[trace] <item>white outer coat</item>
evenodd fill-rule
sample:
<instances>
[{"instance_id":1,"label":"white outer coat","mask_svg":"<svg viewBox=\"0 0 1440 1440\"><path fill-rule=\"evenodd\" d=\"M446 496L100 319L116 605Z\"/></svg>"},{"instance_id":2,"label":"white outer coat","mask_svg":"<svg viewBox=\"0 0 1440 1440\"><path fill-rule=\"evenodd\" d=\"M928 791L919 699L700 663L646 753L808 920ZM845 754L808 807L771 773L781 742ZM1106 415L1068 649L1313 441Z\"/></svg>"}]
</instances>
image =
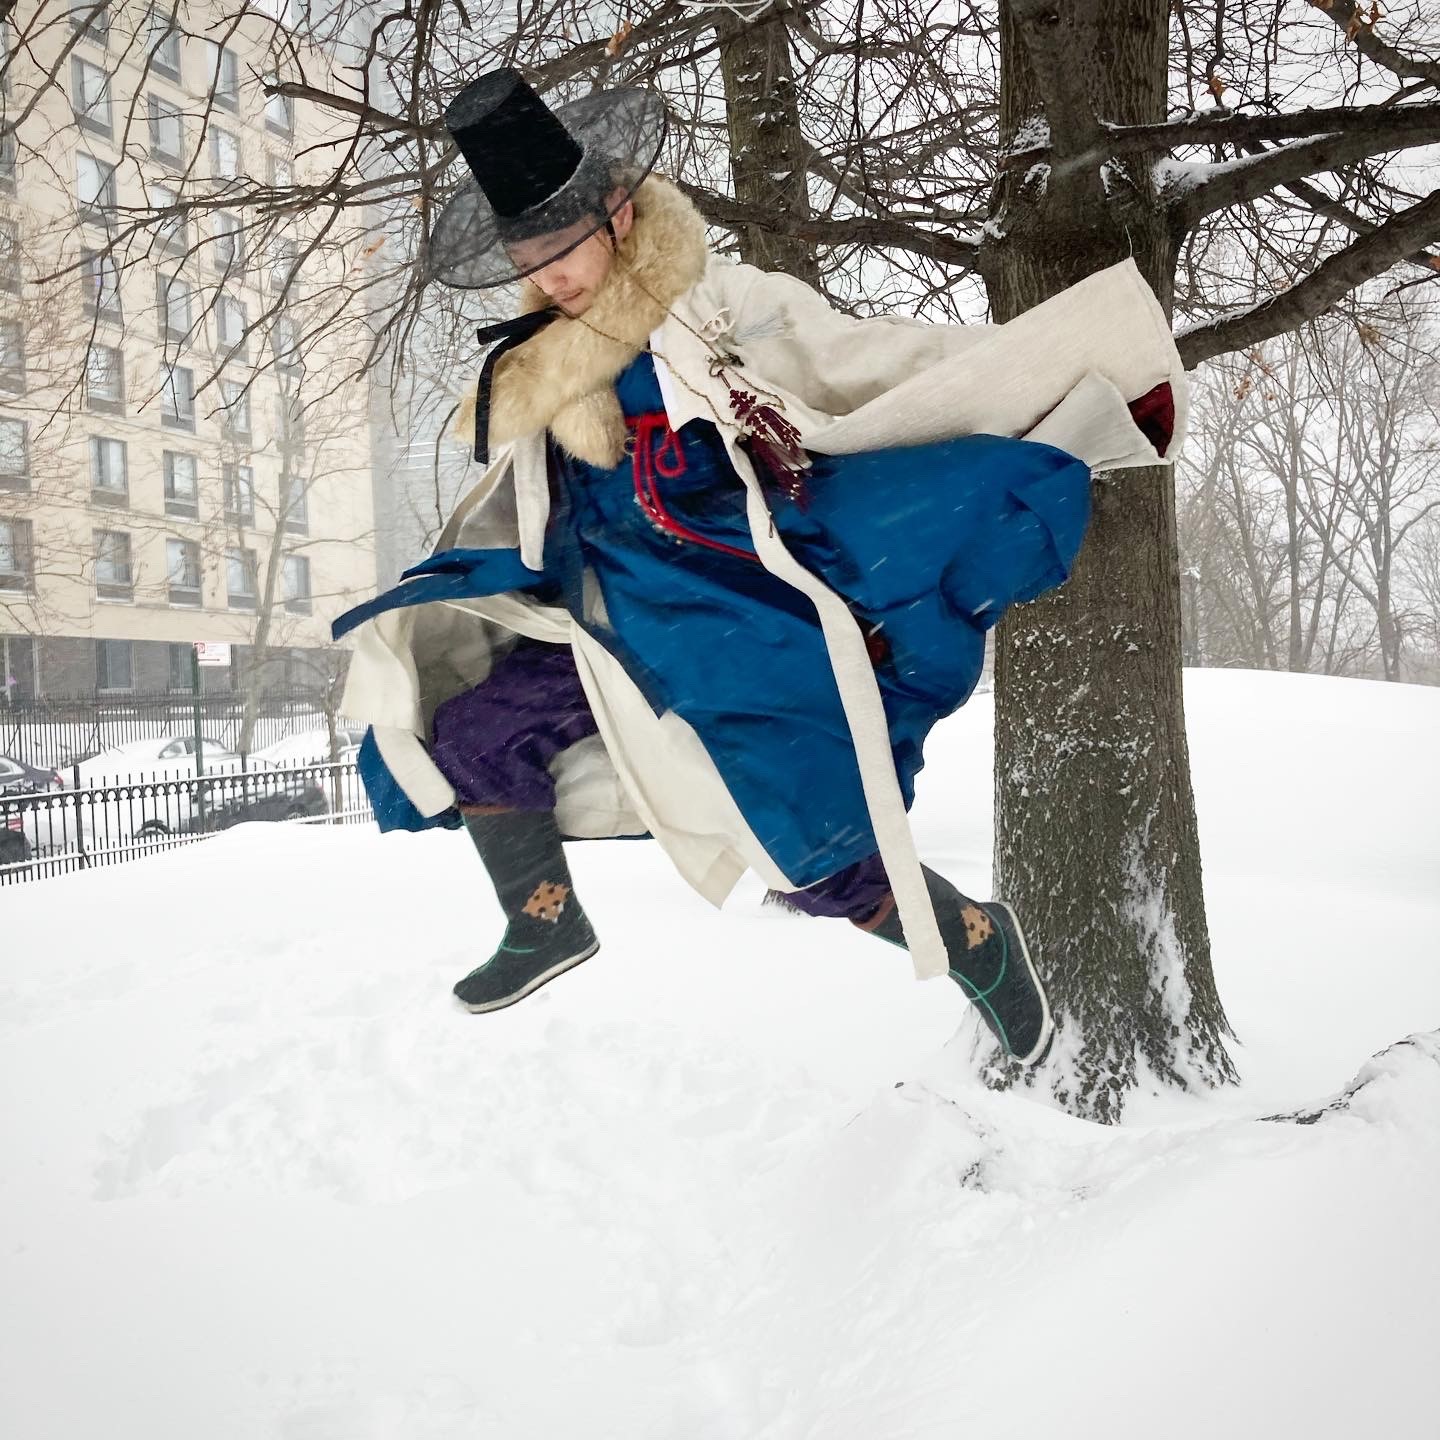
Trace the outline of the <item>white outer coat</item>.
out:
<instances>
[{"instance_id":1,"label":"white outer coat","mask_svg":"<svg viewBox=\"0 0 1440 1440\"><path fill-rule=\"evenodd\" d=\"M762 491L730 417L728 384L711 373L709 340L741 357L738 373L780 398L805 447L821 453L851 453L980 433L1021 437L1065 449L1097 470L1171 463L1184 440L1188 416L1187 380L1164 311L1131 259L1098 272L1002 326L941 326L899 317L858 320L833 311L819 294L794 278L712 258L702 278L675 302L650 341L671 428L698 418L716 421L748 498L747 513L758 557L765 568L805 593L815 604L851 733L870 817L918 976L928 979L948 969L896 778L881 697L861 633L843 598L794 560L774 530ZM717 907L748 867L777 890L795 889L757 842L694 731L673 712L657 717L620 664L565 612L512 594L448 604L439 618L434 605L393 610L360 627L343 703L346 717L371 724L389 769L423 815L434 816L455 804L455 794L421 745L435 703L485 678L498 631L571 645L603 745L583 740L556 761L557 815L562 830L581 837L651 832L690 884ZM549 508L543 429L503 446L450 518L436 546L518 546L524 563L540 570ZM1135 425L1125 405L1164 380L1171 384L1176 408L1174 435L1163 460Z\"/></svg>"}]
</instances>

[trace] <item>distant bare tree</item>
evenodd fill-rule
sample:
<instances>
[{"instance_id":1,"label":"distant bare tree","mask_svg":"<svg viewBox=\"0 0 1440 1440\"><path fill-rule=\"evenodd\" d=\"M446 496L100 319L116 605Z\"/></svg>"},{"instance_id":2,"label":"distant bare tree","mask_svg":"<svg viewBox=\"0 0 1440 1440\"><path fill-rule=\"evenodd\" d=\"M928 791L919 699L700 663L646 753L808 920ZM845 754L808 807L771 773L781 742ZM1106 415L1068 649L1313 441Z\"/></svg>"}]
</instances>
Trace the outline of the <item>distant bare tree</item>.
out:
<instances>
[{"instance_id":1,"label":"distant bare tree","mask_svg":"<svg viewBox=\"0 0 1440 1440\"><path fill-rule=\"evenodd\" d=\"M1435 359L1424 312L1380 322L1324 319L1262 347L1206 365L1197 392L1197 432L1202 441L1182 467L1182 550L1192 573L1190 621L1204 662L1344 674L1375 670L1387 678L1400 679L1408 604L1397 566L1412 530L1440 503L1440 470L1436 467Z\"/></svg>"},{"instance_id":2,"label":"distant bare tree","mask_svg":"<svg viewBox=\"0 0 1440 1440\"><path fill-rule=\"evenodd\" d=\"M1375 327L1325 326L1320 358L1334 394L1347 400L1338 406L1340 452L1349 472L1340 488L1344 506L1334 534L1319 530L1328 558L1373 610L1383 678L1400 680L1408 614L1400 589L1400 558L1412 530L1440 508L1440 398L1440 359L1431 348L1419 349L1404 337L1385 336ZM1326 501L1310 487L1309 500L1316 511Z\"/></svg>"},{"instance_id":3,"label":"distant bare tree","mask_svg":"<svg viewBox=\"0 0 1440 1440\"><path fill-rule=\"evenodd\" d=\"M282 482L274 500L257 492L249 496L245 511L230 510L227 521L227 555L232 545L255 557L255 616L247 647L247 673L239 748L247 753L260 712L273 682L271 658L288 657L295 644L296 622L331 601L346 597L311 587L311 554L339 544L374 544L374 531L368 528L341 536L309 534L309 496L328 477L354 475L347 443L355 429L367 423L363 394L357 390L348 397L333 397L327 406L303 407L298 400L298 385L285 384L277 404L278 441L283 457ZM309 664L327 693L340 662L323 653ZM255 526L257 514L264 515L265 525Z\"/></svg>"},{"instance_id":4,"label":"distant bare tree","mask_svg":"<svg viewBox=\"0 0 1440 1440\"><path fill-rule=\"evenodd\" d=\"M1416 599L1412 629L1416 650L1412 663L1415 678L1431 684L1440 684L1440 514L1432 513L1412 531L1406 556L1405 579L1408 588Z\"/></svg>"}]
</instances>

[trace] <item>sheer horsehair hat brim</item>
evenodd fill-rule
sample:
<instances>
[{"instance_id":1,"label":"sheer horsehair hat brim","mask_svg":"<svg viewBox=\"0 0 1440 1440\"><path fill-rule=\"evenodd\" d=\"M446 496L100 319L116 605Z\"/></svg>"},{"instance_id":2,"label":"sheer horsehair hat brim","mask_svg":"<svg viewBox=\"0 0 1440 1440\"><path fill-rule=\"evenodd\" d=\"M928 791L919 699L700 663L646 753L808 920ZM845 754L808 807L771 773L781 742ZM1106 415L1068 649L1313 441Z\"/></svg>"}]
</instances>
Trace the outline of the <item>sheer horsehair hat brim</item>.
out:
<instances>
[{"instance_id":1,"label":"sheer horsehair hat brim","mask_svg":"<svg viewBox=\"0 0 1440 1440\"><path fill-rule=\"evenodd\" d=\"M638 88L603 91L555 108L552 113L579 146L581 157L571 177L557 191L513 216L499 215L472 173L445 205L433 226L427 243L427 268L431 278L456 289L483 289L510 283L562 257L604 227L633 194L658 161L666 132L666 112L659 95ZM517 262L505 246L518 242L527 242L523 262ZM523 165L523 155L514 155L511 164Z\"/></svg>"}]
</instances>

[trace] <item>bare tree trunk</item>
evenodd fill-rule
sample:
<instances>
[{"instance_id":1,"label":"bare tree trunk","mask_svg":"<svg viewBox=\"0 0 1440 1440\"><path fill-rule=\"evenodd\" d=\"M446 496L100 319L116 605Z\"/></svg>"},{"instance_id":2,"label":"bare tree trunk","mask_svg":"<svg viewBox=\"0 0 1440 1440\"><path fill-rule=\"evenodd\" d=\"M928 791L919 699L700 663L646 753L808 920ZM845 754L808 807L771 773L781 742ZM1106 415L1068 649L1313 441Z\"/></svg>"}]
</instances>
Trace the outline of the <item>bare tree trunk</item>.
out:
<instances>
[{"instance_id":1,"label":"bare tree trunk","mask_svg":"<svg viewBox=\"0 0 1440 1440\"><path fill-rule=\"evenodd\" d=\"M732 178L737 201L802 220L811 215L805 174L810 151L801 130L788 29L778 15L763 23L749 23L728 11L718 13L715 30L722 42L720 62L725 91ZM819 285L819 271L812 245L804 239L742 224L736 230L742 259L762 269L786 272L812 285Z\"/></svg>"},{"instance_id":2,"label":"bare tree trunk","mask_svg":"<svg viewBox=\"0 0 1440 1440\"><path fill-rule=\"evenodd\" d=\"M250 647L251 674L243 698L241 730L238 745L240 753L249 755L261 706L270 683L268 673L276 596L284 552L284 533L278 516L275 529L271 536L266 560L263 595L259 599L258 613Z\"/></svg>"},{"instance_id":3,"label":"bare tree trunk","mask_svg":"<svg viewBox=\"0 0 1440 1440\"><path fill-rule=\"evenodd\" d=\"M1194 567L1182 564L1181 573L1182 595L1182 660L1185 665L1199 667L1203 662L1203 651L1200 638L1199 619L1199 584L1198 575Z\"/></svg>"},{"instance_id":4,"label":"bare tree trunk","mask_svg":"<svg viewBox=\"0 0 1440 1440\"><path fill-rule=\"evenodd\" d=\"M1249 587L1253 618L1251 644L1255 668L1275 670L1279 668L1271 618L1273 607L1270 582L1266 573L1261 538L1257 533L1259 527L1250 512L1251 507L1245 484L1246 477L1240 466L1230 463L1231 489L1235 504L1235 519L1241 559Z\"/></svg>"},{"instance_id":5,"label":"bare tree trunk","mask_svg":"<svg viewBox=\"0 0 1440 1440\"><path fill-rule=\"evenodd\" d=\"M1400 654L1401 636L1392 605L1391 590L1387 563L1387 568L1381 572L1377 580L1376 597L1377 632L1381 654L1383 678L1387 681L1395 682L1401 680Z\"/></svg>"},{"instance_id":6,"label":"bare tree trunk","mask_svg":"<svg viewBox=\"0 0 1440 1440\"><path fill-rule=\"evenodd\" d=\"M1300 479L1298 472L1301 459L1294 435L1290 433L1285 459L1286 469L1284 479L1286 530L1286 553L1288 592L1288 645L1287 652L1288 670L1301 673L1306 667L1305 631L1302 621L1301 591L1302 587L1302 536L1298 503ZM1292 430L1294 408L1290 410Z\"/></svg>"},{"instance_id":7,"label":"bare tree trunk","mask_svg":"<svg viewBox=\"0 0 1440 1440\"><path fill-rule=\"evenodd\" d=\"M1090 534L1068 585L1013 613L1001 624L996 653L996 890L1017 905L1050 987L1060 1033L1046 1080L1067 1109L1102 1121L1116 1121L1144 1066L1163 1080L1184 1085L1221 1083L1236 1078L1223 1041L1231 1033L1212 976L1182 696L1180 599L1172 474L1160 467L1098 476ZM1044 185L1013 170L1001 172L994 220L1003 237L981 260L995 315L1002 322L1130 253L1168 312L1172 299L1176 244L1150 189L1146 165L1138 162L1103 184L1095 172L1051 170ZM1165 118L1166 7L1129 0L1101 0L1094 27L1060 39L1071 82L1108 121L1137 125ZM1001 142L1006 146L1041 107L1017 0L1002 6Z\"/></svg>"}]
</instances>

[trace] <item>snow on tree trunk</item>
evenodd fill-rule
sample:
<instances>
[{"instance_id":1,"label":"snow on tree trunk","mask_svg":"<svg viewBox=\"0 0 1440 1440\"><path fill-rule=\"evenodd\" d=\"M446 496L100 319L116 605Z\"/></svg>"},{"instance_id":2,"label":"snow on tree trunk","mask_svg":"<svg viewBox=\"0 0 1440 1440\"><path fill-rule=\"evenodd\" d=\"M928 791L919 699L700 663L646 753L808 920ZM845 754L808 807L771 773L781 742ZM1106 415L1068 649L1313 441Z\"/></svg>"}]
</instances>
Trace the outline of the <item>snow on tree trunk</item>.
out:
<instances>
[{"instance_id":1,"label":"snow on tree trunk","mask_svg":"<svg viewBox=\"0 0 1440 1440\"><path fill-rule=\"evenodd\" d=\"M1180 588L1172 472L1159 467L1096 475L1093 522L1073 576L1064 588L1013 612L998 630L996 652L996 893L1015 903L1052 995L1059 1031L1052 1061L1031 1081L1047 1085L1069 1110L1104 1122L1120 1119L1128 1092L1151 1079L1189 1087L1235 1079L1223 1040L1231 1033L1213 981L1183 707ZM1172 299L1176 247L1144 163L1063 163L1081 148L1065 127L1082 123L1087 102L1103 120L1131 124L1161 121L1165 112L1166 8L1137 0L1105 0L1094 11L1018 2L1002 8L1001 147L1046 123L1059 158L1054 165L1000 173L982 266L996 320L1005 321L1096 270L1132 255L1168 313Z\"/></svg>"}]
</instances>

